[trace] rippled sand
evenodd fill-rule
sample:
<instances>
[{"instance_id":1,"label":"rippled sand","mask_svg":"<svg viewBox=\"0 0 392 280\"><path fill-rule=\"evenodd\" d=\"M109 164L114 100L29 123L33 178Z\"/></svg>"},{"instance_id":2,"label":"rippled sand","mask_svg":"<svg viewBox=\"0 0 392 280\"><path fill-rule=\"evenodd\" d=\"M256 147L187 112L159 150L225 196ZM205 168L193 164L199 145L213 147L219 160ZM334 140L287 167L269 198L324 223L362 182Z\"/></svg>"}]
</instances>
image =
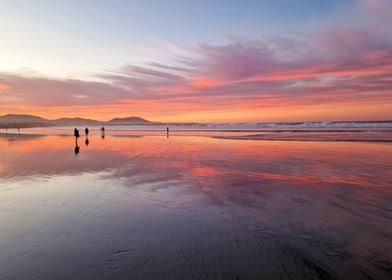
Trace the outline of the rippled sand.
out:
<instances>
[{"instance_id":1,"label":"rippled sand","mask_svg":"<svg viewBox=\"0 0 392 280\"><path fill-rule=\"evenodd\" d=\"M275 141L221 139L198 136L161 136L155 135L123 137L91 135L87 147L83 136L78 142L79 152L75 155L75 139L69 136L25 135L0 135L0 279L392 279L392 145L388 143Z\"/></svg>"}]
</instances>

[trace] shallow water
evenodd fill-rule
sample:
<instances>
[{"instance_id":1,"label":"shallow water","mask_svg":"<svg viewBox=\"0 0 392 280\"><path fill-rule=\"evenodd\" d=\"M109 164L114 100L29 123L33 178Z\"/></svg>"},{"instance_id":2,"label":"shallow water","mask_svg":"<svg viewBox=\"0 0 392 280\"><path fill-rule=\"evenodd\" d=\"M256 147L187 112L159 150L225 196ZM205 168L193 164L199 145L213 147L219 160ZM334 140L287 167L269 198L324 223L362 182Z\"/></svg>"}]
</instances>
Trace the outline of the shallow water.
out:
<instances>
[{"instance_id":1,"label":"shallow water","mask_svg":"<svg viewBox=\"0 0 392 280\"><path fill-rule=\"evenodd\" d=\"M262 140L301 141L339 141L362 142L392 142L392 122L385 122L384 125L376 124L379 126L365 126L363 122L352 123L352 127L325 127L319 125L325 123L318 123L319 127L309 127L292 124L291 127L255 127L251 125L219 125L189 126L179 126L181 125L170 126L170 135L181 136L208 136L223 139ZM166 132L167 126L159 125L161 126L112 126L106 127L106 133L115 136L159 136ZM68 136L73 131L73 127L38 127L36 128L22 128L19 133L24 134L46 135L47 134ZM96 134L100 134L101 127L90 127L90 131ZM15 128L9 130L10 134L18 134L18 130ZM80 131L84 131L84 128L79 128Z\"/></svg>"},{"instance_id":2,"label":"shallow water","mask_svg":"<svg viewBox=\"0 0 392 280\"><path fill-rule=\"evenodd\" d=\"M274 141L225 139L197 136L161 136L157 135L107 136L103 139L98 135L91 135L87 147L84 136L78 140L79 152L75 155L74 137L57 135L4 135L0 135L0 279L392 279L392 145L388 143Z\"/></svg>"}]
</instances>

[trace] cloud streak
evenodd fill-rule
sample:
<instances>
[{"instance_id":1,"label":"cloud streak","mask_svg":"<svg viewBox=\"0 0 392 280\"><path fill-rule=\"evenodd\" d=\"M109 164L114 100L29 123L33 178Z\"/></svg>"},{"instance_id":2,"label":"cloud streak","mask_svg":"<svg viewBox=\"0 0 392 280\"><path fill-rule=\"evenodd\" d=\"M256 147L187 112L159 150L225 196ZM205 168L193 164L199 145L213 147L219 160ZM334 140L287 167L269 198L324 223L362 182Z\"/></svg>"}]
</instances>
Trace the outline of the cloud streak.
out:
<instances>
[{"instance_id":1,"label":"cloud streak","mask_svg":"<svg viewBox=\"0 0 392 280\"><path fill-rule=\"evenodd\" d=\"M64 80L20 75L13 73L0 73L0 111L7 112L35 107L50 114L51 107L56 108L58 113L81 115L79 111L102 118L112 115L128 115L136 113L148 117L165 120L206 120L211 116L211 121L222 120L225 115L228 120L295 120L295 114L304 119L339 119L343 118L359 119L366 115L369 119L391 118L392 101L392 31L384 23L391 20L386 15L392 8L391 2L382 0L360 0L357 7L359 12L367 16L363 23L355 26L330 24L317 27L303 36L263 38L228 37L224 44L212 44L204 43L178 51L179 55L173 56L170 63L159 61L149 61L142 65L125 65L121 68L96 74L97 81L70 79ZM342 114L342 108L346 108L352 115ZM282 110L293 110L290 115ZM245 112L251 108L255 114ZM307 107L309 114L302 113ZM381 105L380 110L376 110L376 105Z\"/></svg>"}]
</instances>

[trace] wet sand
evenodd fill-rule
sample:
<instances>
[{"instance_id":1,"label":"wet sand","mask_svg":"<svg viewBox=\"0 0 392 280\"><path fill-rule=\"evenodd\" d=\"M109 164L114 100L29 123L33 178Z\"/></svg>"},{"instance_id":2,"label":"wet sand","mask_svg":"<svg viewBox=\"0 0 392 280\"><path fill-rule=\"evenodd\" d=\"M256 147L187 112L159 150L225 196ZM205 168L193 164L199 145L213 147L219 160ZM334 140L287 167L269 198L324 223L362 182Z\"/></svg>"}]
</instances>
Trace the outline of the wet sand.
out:
<instances>
[{"instance_id":1,"label":"wet sand","mask_svg":"<svg viewBox=\"0 0 392 280\"><path fill-rule=\"evenodd\" d=\"M91 135L87 147L84 136L78 140L79 152L75 156L75 140L70 135L1 135L0 143L0 279L392 279L392 181L390 174L392 167L392 147L391 143L274 141L211 138L199 136L165 136L152 135L133 137L120 137Z\"/></svg>"}]
</instances>

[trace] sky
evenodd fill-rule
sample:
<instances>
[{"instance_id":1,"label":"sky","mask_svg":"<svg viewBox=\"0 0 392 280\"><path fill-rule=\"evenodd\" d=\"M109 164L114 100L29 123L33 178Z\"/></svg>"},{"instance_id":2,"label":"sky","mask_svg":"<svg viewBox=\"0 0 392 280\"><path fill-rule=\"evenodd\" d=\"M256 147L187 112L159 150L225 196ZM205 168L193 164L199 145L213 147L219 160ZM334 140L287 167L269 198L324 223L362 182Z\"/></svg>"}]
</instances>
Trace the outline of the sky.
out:
<instances>
[{"instance_id":1,"label":"sky","mask_svg":"<svg viewBox=\"0 0 392 280\"><path fill-rule=\"evenodd\" d=\"M253 122L359 120L392 120L392 0L260 0L256 1L204 0L128 1L80 0L0 0L0 114L33 114L52 119L62 117L85 117L103 120L119 117L137 116L156 121L195 122Z\"/></svg>"}]
</instances>

